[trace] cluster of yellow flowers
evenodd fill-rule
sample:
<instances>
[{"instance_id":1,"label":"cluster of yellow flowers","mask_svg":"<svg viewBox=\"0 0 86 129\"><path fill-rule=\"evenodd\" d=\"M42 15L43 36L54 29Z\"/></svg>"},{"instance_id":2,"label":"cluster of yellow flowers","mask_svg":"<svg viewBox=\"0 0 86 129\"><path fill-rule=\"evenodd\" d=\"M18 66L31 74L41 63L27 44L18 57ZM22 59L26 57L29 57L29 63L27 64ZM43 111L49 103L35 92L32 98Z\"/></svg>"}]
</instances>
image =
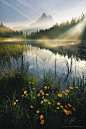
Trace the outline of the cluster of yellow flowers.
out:
<instances>
[{"instance_id":1,"label":"cluster of yellow flowers","mask_svg":"<svg viewBox=\"0 0 86 129\"><path fill-rule=\"evenodd\" d=\"M15 104L19 101L17 100L13 103L13 105L17 105Z\"/></svg>"},{"instance_id":2,"label":"cluster of yellow flowers","mask_svg":"<svg viewBox=\"0 0 86 129\"><path fill-rule=\"evenodd\" d=\"M43 96L44 95L44 91L42 90L40 90L40 92Z\"/></svg>"},{"instance_id":3,"label":"cluster of yellow flowers","mask_svg":"<svg viewBox=\"0 0 86 129\"><path fill-rule=\"evenodd\" d=\"M42 94L42 99L44 100L41 100L40 104L46 103L47 102L50 106L51 102L48 101L48 103L46 99L44 99L44 95L49 96L49 94L47 93L45 94L43 90L40 90L40 93L37 94L37 96L41 96ZM40 120L41 120L40 124L43 125L44 123L44 118L43 120L44 116L42 115L40 115ZM49 89L49 86L45 86L44 89ZM38 110L36 110L37 115L40 111ZM32 104L30 107L30 108L34 108ZM35 88L31 88L34 90L35 90Z\"/></svg>"},{"instance_id":4,"label":"cluster of yellow flowers","mask_svg":"<svg viewBox=\"0 0 86 129\"><path fill-rule=\"evenodd\" d=\"M29 84L35 84L33 82L29 82Z\"/></svg>"},{"instance_id":5,"label":"cluster of yellow flowers","mask_svg":"<svg viewBox=\"0 0 86 129\"><path fill-rule=\"evenodd\" d=\"M44 119L44 117L41 113L40 117L41 123L39 123L43 125L44 123L43 117ZM38 115L40 111L38 110L36 110L36 112ZM32 104L30 107L33 108Z\"/></svg>"},{"instance_id":6,"label":"cluster of yellow flowers","mask_svg":"<svg viewBox=\"0 0 86 129\"><path fill-rule=\"evenodd\" d=\"M24 97L24 95L28 95L26 90L25 92L24 90L24 94L21 95L21 97Z\"/></svg>"},{"instance_id":7,"label":"cluster of yellow flowers","mask_svg":"<svg viewBox=\"0 0 86 129\"><path fill-rule=\"evenodd\" d=\"M70 86L72 87L68 87L71 89L74 89L74 87ZM78 89L79 87L76 86L75 88Z\"/></svg>"},{"instance_id":8,"label":"cluster of yellow flowers","mask_svg":"<svg viewBox=\"0 0 86 129\"><path fill-rule=\"evenodd\" d=\"M65 113L67 115L72 114L71 110L68 110L64 108L63 107L59 101L57 104L58 105L57 109L59 109L61 107ZM74 111L76 111L74 107L72 107L72 106L72 105L68 103L68 107L66 104L65 107L67 108L71 106Z\"/></svg>"},{"instance_id":9,"label":"cluster of yellow flowers","mask_svg":"<svg viewBox=\"0 0 86 129\"><path fill-rule=\"evenodd\" d=\"M66 90L65 91L67 92L61 91L66 95L68 95L69 91L69 89L72 89L70 90L74 89L74 87L71 86L72 87L68 87L70 88ZM57 96L61 97L63 96L59 95ZM77 90L78 88L79 87L75 87Z\"/></svg>"},{"instance_id":10,"label":"cluster of yellow flowers","mask_svg":"<svg viewBox=\"0 0 86 129\"><path fill-rule=\"evenodd\" d=\"M62 97L62 94L58 94L59 97Z\"/></svg>"},{"instance_id":11,"label":"cluster of yellow flowers","mask_svg":"<svg viewBox=\"0 0 86 129\"><path fill-rule=\"evenodd\" d=\"M44 116L42 114L40 117L41 123L39 123L43 125L44 123L44 119L43 121Z\"/></svg>"},{"instance_id":12,"label":"cluster of yellow flowers","mask_svg":"<svg viewBox=\"0 0 86 129\"><path fill-rule=\"evenodd\" d=\"M49 86L45 86L44 89L49 89Z\"/></svg>"},{"instance_id":13,"label":"cluster of yellow flowers","mask_svg":"<svg viewBox=\"0 0 86 129\"><path fill-rule=\"evenodd\" d=\"M68 109L72 108L73 111L76 111L74 107L72 107L72 106L69 102L66 106L66 103L64 106L59 102L57 102L57 106L56 109L60 109L61 108L66 115L72 114L72 111ZM37 97L41 96L42 100L41 99L40 104L47 103L50 105L52 103L47 99L45 99L47 95L48 98L49 94L50 93L46 93L42 90L40 90L40 91L37 95ZM65 95L69 95L67 94L70 93L69 89L71 89L71 90L75 88L71 86L72 87L68 87L70 88L65 90L66 91L62 91ZM40 117L40 122L41 120L40 124L43 125L44 123L44 117L42 114L38 117ZM23 92L22 97L25 97L23 96L28 95L26 90L25 92L24 90L24 94ZM61 98L62 96L63 98L63 94L61 93L60 92L57 96ZM36 95L35 93L34 96L32 94L31 97L33 99L35 99ZM45 86L44 89L49 89L49 86ZM35 115L39 114L40 112L41 111L37 110L36 111L37 114ZM19 101L17 100L12 104L15 105L17 104L15 103ZM30 108L33 109L34 107L35 106L31 105ZM35 92L35 88L31 88L33 89L33 94ZM33 84L35 83L29 82L29 84ZM74 87L77 89L78 89L78 87Z\"/></svg>"},{"instance_id":14,"label":"cluster of yellow flowers","mask_svg":"<svg viewBox=\"0 0 86 129\"><path fill-rule=\"evenodd\" d=\"M42 103L46 102L50 105L52 103L48 101L48 103L46 99L43 100L39 103L44 104Z\"/></svg>"},{"instance_id":15,"label":"cluster of yellow flowers","mask_svg":"<svg viewBox=\"0 0 86 129\"><path fill-rule=\"evenodd\" d=\"M41 90L39 91L41 92L36 95L39 96L40 96L40 93L43 95L42 99L43 97L44 99L44 94L45 94L43 90ZM47 96L49 96L48 92L46 95Z\"/></svg>"}]
</instances>

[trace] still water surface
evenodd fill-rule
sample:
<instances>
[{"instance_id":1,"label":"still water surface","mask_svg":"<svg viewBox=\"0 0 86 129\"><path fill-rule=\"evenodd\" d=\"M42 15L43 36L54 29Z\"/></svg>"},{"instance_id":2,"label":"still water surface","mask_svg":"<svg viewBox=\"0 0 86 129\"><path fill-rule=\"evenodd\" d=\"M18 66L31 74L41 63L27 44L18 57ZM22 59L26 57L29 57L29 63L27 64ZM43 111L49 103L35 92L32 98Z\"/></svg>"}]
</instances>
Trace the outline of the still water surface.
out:
<instances>
[{"instance_id":1,"label":"still water surface","mask_svg":"<svg viewBox=\"0 0 86 129\"><path fill-rule=\"evenodd\" d=\"M38 76L40 80L42 80L44 71L45 71L50 75L52 79L57 81L58 83L59 79L61 81L60 85L61 85L62 90L64 90L66 86L66 82L69 80L71 84L71 81L75 78L77 81L77 78L83 77L84 74L84 78L86 81L86 41L64 41L28 41L26 42L22 41L24 42L4 43L0 43L0 68L4 71L6 70L8 66L12 68L13 69L17 69L20 71L23 64L24 68L27 64L28 62L29 66L29 72Z\"/></svg>"}]
</instances>

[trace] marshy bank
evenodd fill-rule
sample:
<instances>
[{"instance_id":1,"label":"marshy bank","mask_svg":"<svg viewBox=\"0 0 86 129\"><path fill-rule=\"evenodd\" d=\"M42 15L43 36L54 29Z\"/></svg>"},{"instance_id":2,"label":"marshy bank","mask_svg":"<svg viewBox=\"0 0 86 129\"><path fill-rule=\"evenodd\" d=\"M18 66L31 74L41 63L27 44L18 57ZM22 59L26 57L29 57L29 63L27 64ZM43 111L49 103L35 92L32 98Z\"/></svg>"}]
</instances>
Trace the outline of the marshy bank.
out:
<instances>
[{"instance_id":1,"label":"marshy bank","mask_svg":"<svg viewBox=\"0 0 86 129\"><path fill-rule=\"evenodd\" d=\"M40 129L40 128L44 129L50 128L50 129L54 128L56 129L58 127L59 129L65 127L74 127L85 128L86 126L85 120L86 118L86 90L85 92L86 84L82 80L75 85L75 84L74 80L73 83L70 87L69 83L67 87L64 91L60 90L60 82L56 83L51 80L48 76L44 76L43 80L44 84L45 85L40 85L40 89L38 86L38 78L34 76L30 75L26 72L21 72L9 70L7 73L3 73L3 71L0 75L0 124L0 128L5 129L3 128L10 129L24 129L22 128L31 129Z\"/></svg>"}]
</instances>

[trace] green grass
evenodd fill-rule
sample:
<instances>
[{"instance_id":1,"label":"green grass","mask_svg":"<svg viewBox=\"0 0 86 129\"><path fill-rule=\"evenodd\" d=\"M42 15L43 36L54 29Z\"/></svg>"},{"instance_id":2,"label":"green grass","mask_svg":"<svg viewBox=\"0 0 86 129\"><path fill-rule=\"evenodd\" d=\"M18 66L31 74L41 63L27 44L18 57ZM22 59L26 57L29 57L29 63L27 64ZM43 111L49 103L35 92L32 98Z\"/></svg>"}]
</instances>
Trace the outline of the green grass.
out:
<instances>
[{"instance_id":1,"label":"green grass","mask_svg":"<svg viewBox=\"0 0 86 129\"><path fill-rule=\"evenodd\" d=\"M65 91L61 91L59 85L59 83L54 82L48 74L44 73L44 78L42 88L40 91L37 87L38 83L38 78L33 75L32 77L27 71L25 73L24 70L20 73L12 70L7 71L9 72L3 74L3 72L1 72L0 77L0 125L0 129L25 129L23 128L30 129L53 129L51 128L58 129L56 128L61 129L63 125L64 126L74 126L72 127L78 126L82 126L86 127L86 122L85 124L86 116L86 95L84 91L85 91L86 84L82 80L77 82L77 85L75 85L75 81L73 81L73 85L71 86L68 85L67 89ZM39 117L41 116L42 118ZM73 121L70 120L72 119Z\"/></svg>"}]
</instances>

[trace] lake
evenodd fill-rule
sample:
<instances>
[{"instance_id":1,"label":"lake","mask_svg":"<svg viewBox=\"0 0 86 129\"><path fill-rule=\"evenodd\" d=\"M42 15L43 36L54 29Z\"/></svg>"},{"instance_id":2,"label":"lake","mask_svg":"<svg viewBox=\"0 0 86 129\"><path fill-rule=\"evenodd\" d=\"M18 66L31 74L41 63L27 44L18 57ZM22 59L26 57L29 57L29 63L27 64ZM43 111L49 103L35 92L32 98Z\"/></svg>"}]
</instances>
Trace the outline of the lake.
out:
<instances>
[{"instance_id":1,"label":"lake","mask_svg":"<svg viewBox=\"0 0 86 129\"><path fill-rule=\"evenodd\" d=\"M29 65L29 71L27 71L31 74L35 74L33 75L38 76L39 80L41 80L41 84L42 82L44 73L51 77L53 80L57 82L60 81L60 85L62 90L64 90L68 81L69 81L70 85L73 79L77 80L76 81L81 78L84 78L84 81L86 81L86 41L45 41L40 40L36 41L27 41L5 42L1 42L0 45L0 71L1 69L4 73L8 67L17 70L19 70L27 68L26 66Z\"/></svg>"}]
</instances>

